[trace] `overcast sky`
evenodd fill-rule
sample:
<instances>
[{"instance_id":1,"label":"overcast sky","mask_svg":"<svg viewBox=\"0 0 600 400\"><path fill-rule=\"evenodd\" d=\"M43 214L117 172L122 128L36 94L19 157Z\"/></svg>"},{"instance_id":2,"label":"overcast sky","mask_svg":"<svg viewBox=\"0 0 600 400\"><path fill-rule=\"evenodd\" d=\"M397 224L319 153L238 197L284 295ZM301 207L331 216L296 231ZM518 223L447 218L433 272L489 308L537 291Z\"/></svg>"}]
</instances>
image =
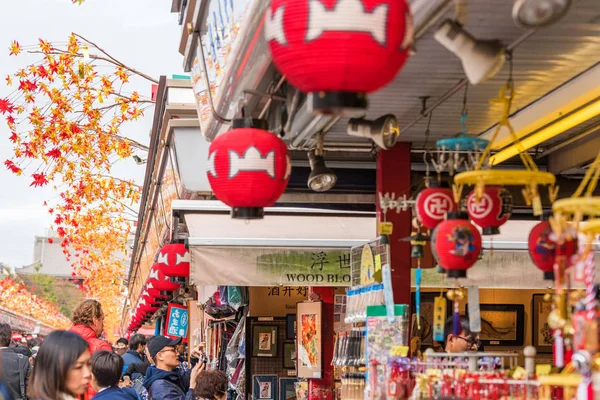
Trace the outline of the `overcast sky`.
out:
<instances>
[{"instance_id":1,"label":"overcast sky","mask_svg":"<svg viewBox=\"0 0 600 400\"><path fill-rule=\"evenodd\" d=\"M14 38L22 45L37 44L38 37L53 42L65 42L71 32L77 33L96 43L124 63L154 77L182 73L182 56L177 52L181 28L177 22L177 14L170 14L171 0L87 0L80 6L71 4L71 0L23 0L13 1L1 0L3 17L0 26L0 99L5 97L13 90L6 87L4 78L18 69L38 60L36 56L8 56L10 43ZM16 267L32 263L34 235L44 235L52 220L42 203L55 197L51 187L31 189L29 173L18 177L4 169L4 160L11 157L11 143L8 139L10 134L4 119L0 117L0 261ZM148 144L153 113L152 109L147 111L143 119L128 124L121 130L124 135ZM138 166L132 160L119 167L120 172L142 183L145 166ZM150 84L141 79L132 81L131 90L136 90L144 95L150 96Z\"/></svg>"}]
</instances>

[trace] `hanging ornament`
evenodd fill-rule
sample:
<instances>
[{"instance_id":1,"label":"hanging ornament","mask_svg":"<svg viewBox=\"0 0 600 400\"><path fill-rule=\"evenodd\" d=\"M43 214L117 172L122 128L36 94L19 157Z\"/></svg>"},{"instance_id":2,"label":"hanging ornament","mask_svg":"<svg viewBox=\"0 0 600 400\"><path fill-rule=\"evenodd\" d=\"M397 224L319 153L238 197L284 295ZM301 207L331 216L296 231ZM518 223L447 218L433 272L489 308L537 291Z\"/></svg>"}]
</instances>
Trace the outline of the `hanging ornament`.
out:
<instances>
[{"instance_id":1,"label":"hanging ornament","mask_svg":"<svg viewBox=\"0 0 600 400\"><path fill-rule=\"evenodd\" d=\"M411 258L423 259L424 255L424 246L430 241L430 237L427 236L418 231L416 232L412 232L410 236L401 239L399 241L410 242L411 246Z\"/></svg>"},{"instance_id":2,"label":"hanging ornament","mask_svg":"<svg viewBox=\"0 0 600 400\"><path fill-rule=\"evenodd\" d=\"M171 278L180 278L177 282L185 282L185 278L188 278L190 274L190 254L184 243L174 243L172 244L168 244L162 247L158 254L157 263L164 275Z\"/></svg>"},{"instance_id":3,"label":"hanging ornament","mask_svg":"<svg viewBox=\"0 0 600 400\"><path fill-rule=\"evenodd\" d=\"M416 209L417 215L423 226L431 230L435 228L439 223L443 221L447 212L454 211L456 210L456 203L454 202L452 190L447 188L438 187L436 183L432 185L419 193L416 199Z\"/></svg>"},{"instance_id":4,"label":"hanging ornament","mask_svg":"<svg viewBox=\"0 0 600 400\"><path fill-rule=\"evenodd\" d=\"M453 278L466 278L466 272L478 259L482 245L481 235L475 226L468 221L468 215L464 212L450 212L447 216L447 220L440 223L434 232L432 239L432 246L437 254L440 264L447 272L448 277Z\"/></svg>"},{"instance_id":5,"label":"hanging ornament","mask_svg":"<svg viewBox=\"0 0 600 400\"><path fill-rule=\"evenodd\" d=\"M312 108L314 112L324 114L364 111L367 106L367 93L380 89L392 81L407 59L413 39L413 25L409 7L406 0L273 0L266 15L264 32L275 65L291 84L312 97Z\"/></svg>"},{"instance_id":6,"label":"hanging ornament","mask_svg":"<svg viewBox=\"0 0 600 400\"><path fill-rule=\"evenodd\" d=\"M467 197L467 209L470 219L477 225L482 228L483 235L492 235L499 234L499 227L505 223L511 216L513 204L511 194L504 187L496 186L485 186L480 198L477 194L477 189L473 190Z\"/></svg>"},{"instance_id":7,"label":"hanging ornament","mask_svg":"<svg viewBox=\"0 0 600 400\"><path fill-rule=\"evenodd\" d=\"M533 227L529 235L528 244L529 253L533 262L544 274L544 279L549 280L554 280L554 269L556 244L552 239L552 228L548 220L546 220L539 223Z\"/></svg>"},{"instance_id":8,"label":"hanging ornament","mask_svg":"<svg viewBox=\"0 0 600 400\"><path fill-rule=\"evenodd\" d=\"M276 135L262 128L267 125L262 121L253 121L252 125L261 127L261 128L247 127L246 120L234 120L233 129L217 137L210 145L207 171L208 179L215 196L220 200L232 208L232 218L251 219L259 219L264 217L264 207L272 206L283 193L288 183L291 172L291 163L286 144Z\"/></svg>"}]
</instances>

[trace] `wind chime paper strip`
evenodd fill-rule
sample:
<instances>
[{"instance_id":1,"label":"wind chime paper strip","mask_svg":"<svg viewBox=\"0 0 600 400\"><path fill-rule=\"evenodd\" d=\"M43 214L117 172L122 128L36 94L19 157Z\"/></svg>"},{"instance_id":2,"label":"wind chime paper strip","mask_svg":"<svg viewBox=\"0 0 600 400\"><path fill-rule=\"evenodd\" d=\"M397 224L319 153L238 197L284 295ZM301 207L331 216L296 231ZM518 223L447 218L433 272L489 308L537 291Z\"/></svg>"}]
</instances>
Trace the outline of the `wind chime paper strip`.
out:
<instances>
[{"instance_id":1,"label":"wind chime paper strip","mask_svg":"<svg viewBox=\"0 0 600 400\"><path fill-rule=\"evenodd\" d=\"M470 329L472 333L477 333L481 332L480 304L479 299L479 286L468 286L468 308Z\"/></svg>"}]
</instances>

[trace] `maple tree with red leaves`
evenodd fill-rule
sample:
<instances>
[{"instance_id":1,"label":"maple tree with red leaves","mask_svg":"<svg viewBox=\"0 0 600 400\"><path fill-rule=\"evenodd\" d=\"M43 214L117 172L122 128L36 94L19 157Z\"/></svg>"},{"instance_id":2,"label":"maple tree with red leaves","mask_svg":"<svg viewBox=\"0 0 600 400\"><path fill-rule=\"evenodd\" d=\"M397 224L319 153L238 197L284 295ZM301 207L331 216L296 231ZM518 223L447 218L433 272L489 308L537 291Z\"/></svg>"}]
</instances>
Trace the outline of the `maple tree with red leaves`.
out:
<instances>
[{"instance_id":1,"label":"maple tree with red leaves","mask_svg":"<svg viewBox=\"0 0 600 400\"><path fill-rule=\"evenodd\" d=\"M148 151L146 146L120 134L121 126L142 116L145 110L153 105L153 101L127 89L131 74L157 84L154 79L120 62L94 43L76 34L71 34L66 45L57 46L40 38L36 46L21 46L16 40L8 47L11 55L27 54L41 56L41 60L31 64L6 77L7 86L16 87L6 98L0 98L0 113L4 114L11 133L10 140L13 146L13 158L4 162L5 168L18 175L30 176L32 187L41 187L51 184L58 193L57 200L47 209L54 217L54 229L61 239L60 243L67 258L74 267L73 275L82 279L82 287L88 296L96 298L102 302L105 311L107 330L119 323L124 283L126 244L137 215L138 203L141 195L139 186L131 180L111 176L112 167L120 160L131 157L134 150Z\"/></svg>"}]
</instances>

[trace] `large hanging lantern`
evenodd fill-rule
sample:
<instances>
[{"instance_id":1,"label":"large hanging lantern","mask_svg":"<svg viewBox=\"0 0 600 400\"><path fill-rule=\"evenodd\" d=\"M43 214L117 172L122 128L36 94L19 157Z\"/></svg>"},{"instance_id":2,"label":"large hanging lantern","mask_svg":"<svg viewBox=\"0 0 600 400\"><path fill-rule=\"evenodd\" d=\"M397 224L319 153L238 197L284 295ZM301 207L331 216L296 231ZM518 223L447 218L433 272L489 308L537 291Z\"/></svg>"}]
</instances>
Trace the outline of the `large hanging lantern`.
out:
<instances>
[{"instance_id":1,"label":"large hanging lantern","mask_svg":"<svg viewBox=\"0 0 600 400\"><path fill-rule=\"evenodd\" d=\"M467 209L470 219L477 225L482 228L483 235L492 235L499 234L499 227L505 223L510 217L512 213L512 197L509 191L503 187L497 186L485 186L481 198L477 199L475 190L470 193L467 198Z\"/></svg>"},{"instance_id":2,"label":"large hanging lantern","mask_svg":"<svg viewBox=\"0 0 600 400\"><path fill-rule=\"evenodd\" d=\"M453 198L453 194L451 189L432 186L420 192L416 199L416 209L417 215L423 226L432 231L439 223L443 221L447 212L454 211L456 210L456 204Z\"/></svg>"},{"instance_id":3,"label":"large hanging lantern","mask_svg":"<svg viewBox=\"0 0 600 400\"><path fill-rule=\"evenodd\" d=\"M157 260L157 264L165 276L172 278L182 278L177 280L181 282L190 276L190 254L184 243L175 243L163 246L159 252Z\"/></svg>"},{"instance_id":4,"label":"large hanging lantern","mask_svg":"<svg viewBox=\"0 0 600 400\"><path fill-rule=\"evenodd\" d=\"M432 239L432 248L435 248L434 254L436 254L440 264L446 271L448 277L453 278L465 278L467 269L474 265L478 258L481 251L482 244L481 235L475 226L469 222L467 214L463 212L451 212L447 214L447 219L438 225L435 230Z\"/></svg>"},{"instance_id":5,"label":"large hanging lantern","mask_svg":"<svg viewBox=\"0 0 600 400\"><path fill-rule=\"evenodd\" d=\"M341 113L345 110L364 110L367 106L366 94L381 88L393 80L406 61L413 38L413 25L409 7L405 0L273 0L267 12L264 29L274 63L292 85L311 95L313 111L317 113Z\"/></svg>"},{"instance_id":6,"label":"large hanging lantern","mask_svg":"<svg viewBox=\"0 0 600 400\"><path fill-rule=\"evenodd\" d=\"M207 175L212 189L217 198L232 208L232 218L255 219L263 218L264 212L263 207L272 206L283 193L288 183L291 172L291 164L289 154L285 143L276 135L262 129L244 127L244 121L238 122L234 121L234 129L219 136L210 144Z\"/></svg>"},{"instance_id":7,"label":"large hanging lantern","mask_svg":"<svg viewBox=\"0 0 600 400\"><path fill-rule=\"evenodd\" d=\"M548 220L542 221L533 227L528 238L528 249L533 262L544 274L544 279L549 280L554 280L554 269L556 244L552 239L552 228Z\"/></svg>"}]
</instances>

